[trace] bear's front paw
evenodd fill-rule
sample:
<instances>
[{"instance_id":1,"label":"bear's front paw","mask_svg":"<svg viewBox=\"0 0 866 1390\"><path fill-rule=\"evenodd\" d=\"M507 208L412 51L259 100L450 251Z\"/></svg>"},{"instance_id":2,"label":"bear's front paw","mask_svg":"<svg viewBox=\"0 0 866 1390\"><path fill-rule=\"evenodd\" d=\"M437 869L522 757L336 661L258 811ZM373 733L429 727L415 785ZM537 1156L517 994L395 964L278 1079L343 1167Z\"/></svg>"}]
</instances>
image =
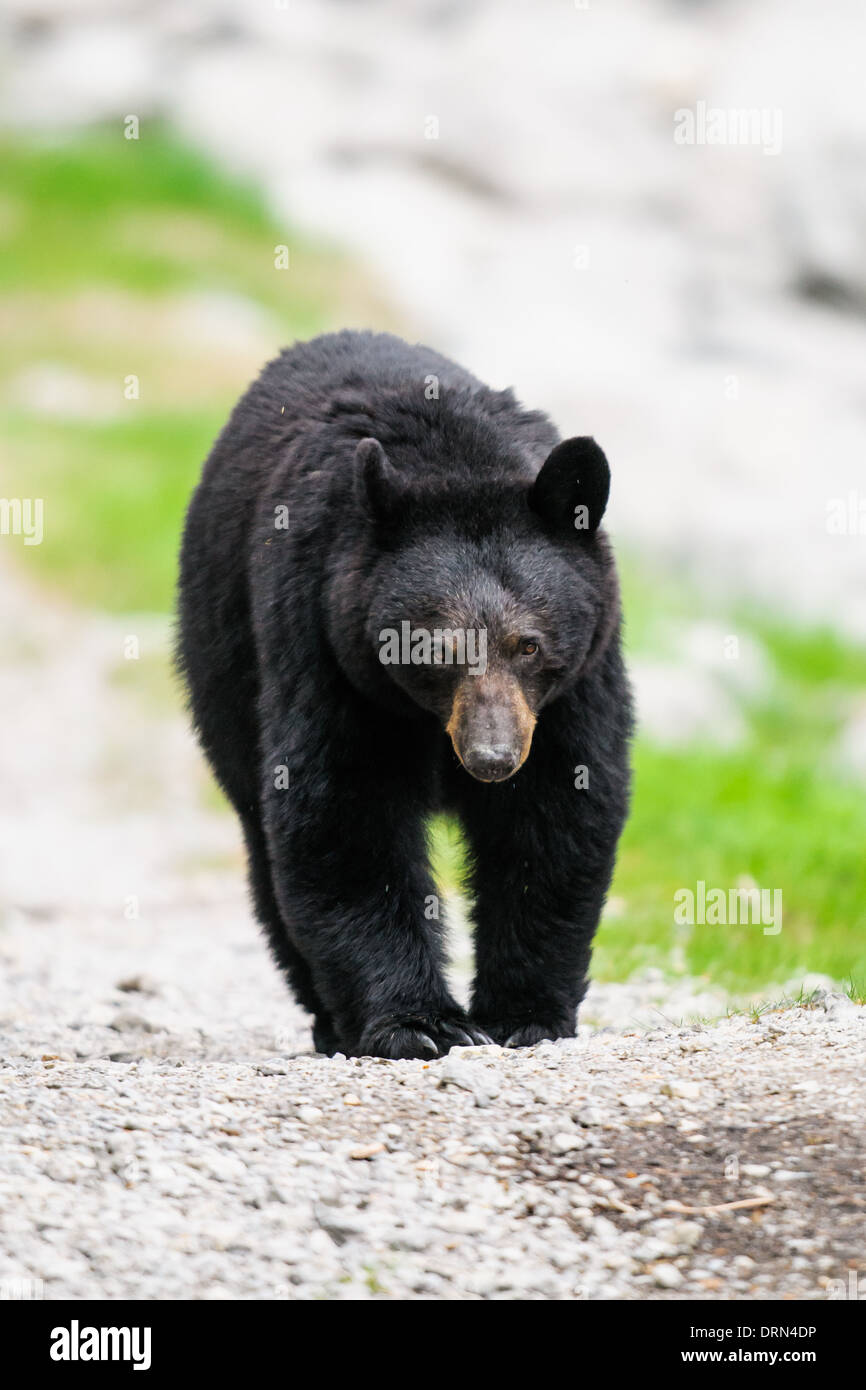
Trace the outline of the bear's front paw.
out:
<instances>
[{"instance_id":1,"label":"bear's front paw","mask_svg":"<svg viewBox=\"0 0 866 1390\"><path fill-rule=\"evenodd\" d=\"M462 1014L414 1013L394 1015L373 1021L364 1029L354 1055L383 1057L393 1059L419 1059L428 1060L445 1054L454 1046L471 1046L488 1044L493 1040L479 1027Z\"/></svg>"},{"instance_id":2,"label":"bear's front paw","mask_svg":"<svg viewBox=\"0 0 866 1390\"><path fill-rule=\"evenodd\" d=\"M341 1050L340 1040L329 1017L320 1013L314 1018L312 1033L314 1046L316 1051L327 1056L332 1056Z\"/></svg>"},{"instance_id":3,"label":"bear's front paw","mask_svg":"<svg viewBox=\"0 0 866 1390\"><path fill-rule=\"evenodd\" d=\"M503 1020L483 1020L481 1025L494 1041L509 1048L529 1047L546 1040L575 1037L576 1032L576 1024L574 1019L559 1019L551 1021L543 1021L535 1020L521 1021L512 1018Z\"/></svg>"}]
</instances>

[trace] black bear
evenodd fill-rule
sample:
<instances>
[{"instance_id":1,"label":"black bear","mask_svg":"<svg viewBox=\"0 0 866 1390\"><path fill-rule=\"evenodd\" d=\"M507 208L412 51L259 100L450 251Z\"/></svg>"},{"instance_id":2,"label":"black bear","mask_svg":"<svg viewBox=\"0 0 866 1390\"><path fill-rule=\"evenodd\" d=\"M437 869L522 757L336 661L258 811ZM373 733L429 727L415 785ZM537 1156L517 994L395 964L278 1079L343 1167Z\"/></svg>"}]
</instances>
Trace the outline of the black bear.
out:
<instances>
[{"instance_id":1,"label":"black bear","mask_svg":"<svg viewBox=\"0 0 866 1390\"><path fill-rule=\"evenodd\" d=\"M254 905L276 959L314 1020L314 1045L325 1053L427 1059L460 1044L494 1041L513 1047L574 1035L591 949L627 809L631 705L621 652L618 586L610 546L599 526L608 497L610 469L592 438L560 439L545 414L522 409L511 391L494 391L437 352L382 334L345 331L294 346L270 362L239 402L213 448L189 507L181 553L178 656L200 741L243 824ZM476 969L470 1010L464 1011L448 991L426 839L428 817L439 808L457 814L470 851Z\"/></svg>"}]
</instances>

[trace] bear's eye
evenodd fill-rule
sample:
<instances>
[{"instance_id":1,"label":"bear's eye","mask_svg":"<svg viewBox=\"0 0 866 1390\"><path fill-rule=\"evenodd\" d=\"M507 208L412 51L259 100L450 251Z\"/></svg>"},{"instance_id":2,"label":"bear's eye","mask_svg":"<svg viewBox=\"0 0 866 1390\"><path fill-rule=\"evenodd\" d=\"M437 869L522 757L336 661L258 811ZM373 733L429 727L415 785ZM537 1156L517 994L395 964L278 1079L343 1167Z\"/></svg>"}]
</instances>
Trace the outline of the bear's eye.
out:
<instances>
[{"instance_id":1,"label":"bear's eye","mask_svg":"<svg viewBox=\"0 0 866 1390\"><path fill-rule=\"evenodd\" d=\"M521 638L518 647L518 651L520 655L527 656L533 656L538 652L539 648L538 642L531 638Z\"/></svg>"}]
</instances>

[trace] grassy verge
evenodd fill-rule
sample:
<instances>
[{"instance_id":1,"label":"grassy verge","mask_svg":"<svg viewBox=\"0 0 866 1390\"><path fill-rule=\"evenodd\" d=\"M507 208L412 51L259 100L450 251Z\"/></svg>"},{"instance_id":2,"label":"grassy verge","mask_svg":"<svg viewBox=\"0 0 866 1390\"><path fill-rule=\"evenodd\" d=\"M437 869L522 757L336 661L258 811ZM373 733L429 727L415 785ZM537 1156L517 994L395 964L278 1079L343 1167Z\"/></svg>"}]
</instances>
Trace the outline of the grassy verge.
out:
<instances>
[{"instance_id":1,"label":"grassy verge","mask_svg":"<svg viewBox=\"0 0 866 1390\"><path fill-rule=\"evenodd\" d=\"M154 134L133 143L112 130L61 143L31 143L0 148L0 401L6 445L0 467L1 495L44 498L45 542L19 551L18 558L37 580L61 585L72 600L119 612L169 610L177 540L185 505L208 449L240 391L281 345L345 323L381 322L387 312L365 281L337 253L311 245L290 227L276 225L255 193L231 181L166 135ZM277 245L289 246L289 269L275 268Z\"/></svg>"}]
</instances>

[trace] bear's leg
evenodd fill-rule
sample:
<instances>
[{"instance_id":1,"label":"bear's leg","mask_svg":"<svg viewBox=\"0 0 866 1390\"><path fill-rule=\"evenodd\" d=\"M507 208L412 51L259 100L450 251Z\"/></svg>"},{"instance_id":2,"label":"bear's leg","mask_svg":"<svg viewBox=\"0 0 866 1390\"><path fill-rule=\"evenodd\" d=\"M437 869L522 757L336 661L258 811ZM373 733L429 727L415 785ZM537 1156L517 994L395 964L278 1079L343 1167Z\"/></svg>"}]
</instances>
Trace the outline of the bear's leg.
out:
<instances>
[{"instance_id":1,"label":"bear's leg","mask_svg":"<svg viewBox=\"0 0 866 1390\"><path fill-rule=\"evenodd\" d=\"M597 875L551 871L550 862L533 863L524 844L481 834L473 839L474 870L476 975L473 987L471 1016L496 1042L510 1047L525 1046L544 1040L575 1036L577 1009L586 991L592 941L610 875L609 866ZM551 836L550 853L569 852Z\"/></svg>"},{"instance_id":2,"label":"bear's leg","mask_svg":"<svg viewBox=\"0 0 866 1390\"><path fill-rule=\"evenodd\" d=\"M448 991L442 971L442 942L435 912L435 888L429 876L424 818L430 774L421 731L367 707L355 712L344 694L340 706L326 708L321 683L315 700L298 702L292 715L263 720L265 825L275 893L282 917L310 967L313 986L333 1021L340 1050L351 1055L428 1058L446 1053L451 1046L485 1040ZM289 769L288 786L277 786L272 770L283 763Z\"/></svg>"},{"instance_id":3,"label":"bear's leg","mask_svg":"<svg viewBox=\"0 0 866 1390\"><path fill-rule=\"evenodd\" d=\"M471 1016L496 1042L513 1047L575 1035L577 1009L586 991L591 947L613 868L616 845L625 813L627 773L623 756L590 764L590 786L575 788L574 765L590 761L574 749L574 738L566 731L559 737L555 726L537 730L532 751L524 767L508 782L486 787L465 777L460 785L458 806L465 826L472 856L476 960Z\"/></svg>"},{"instance_id":4,"label":"bear's leg","mask_svg":"<svg viewBox=\"0 0 866 1390\"><path fill-rule=\"evenodd\" d=\"M330 1015L316 992L308 964L290 940L274 894L273 879L264 836L258 814L247 812L241 818L248 855L248 869L250 888L257 918L266 931L271 952L277 965L285 974L297 999L307 1011L314 1016L313 1039L316 1051L331 1056L341 1049Z\"/></svg>"},{"instance_id":5,"label":"bear's leg","mask_svg":"<svg viewBox=\"0 0 866 1390\"><path fill-rule=\"evenodd\" d=\"M219 782L238 814L247 847L249 884L257 918L265 931L273 957L287 976L299 1000L314 1017L313 1037L317 1050L331 1054L339 1049L330 1019L313 987L309 968L289 937L275 898L259 806L258 785L260 757L257 719L258 675L243 568L226 564L220 551L203 543L209 531L230 542L236 522L235 512L213 514L214 498L201 489L191 504L184 545L177 658L189 691L190 704L199 740Z\"/></svg>"}]
</instances>

